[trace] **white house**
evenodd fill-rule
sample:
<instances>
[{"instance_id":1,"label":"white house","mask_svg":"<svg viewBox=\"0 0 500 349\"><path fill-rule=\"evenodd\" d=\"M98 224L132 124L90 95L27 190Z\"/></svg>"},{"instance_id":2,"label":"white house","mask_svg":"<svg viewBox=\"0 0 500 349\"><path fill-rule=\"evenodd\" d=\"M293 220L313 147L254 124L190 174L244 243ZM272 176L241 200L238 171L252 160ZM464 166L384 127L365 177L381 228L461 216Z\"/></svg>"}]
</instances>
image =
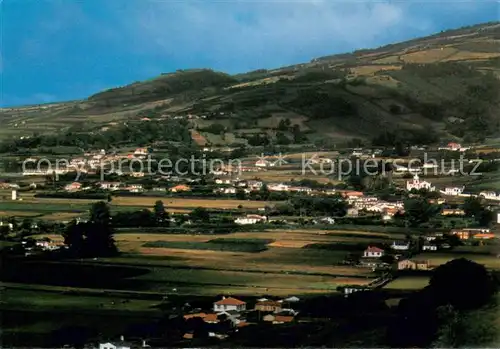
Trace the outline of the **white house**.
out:
<instances>
[{"instance_id":1,"label":"white house","mask_svg":"<svg viewBox=\"0 0 500 349\"><path fill-rule=\"evenodd\" d=\"M363 257L374 258L378 258L383 256L384 254L384 250L374 246L368 246L366 250L364 252Z\"/></svg>"},{"instance_id":2,"label":"white house","mask_svg":"<svg viewBox=\"0 0 500 349\"><path fill-rule=\"evenodd\" d=\"M500 195L497 195L496 192L490 191L482 191L484 192L480 192L479 195L480 196L484 197L485 199L494 200L500 200Z\"/></svg>"},{"instance_id":3,"label":"white house","mask_svg":"<svg viewBox=\"0 0 500 349\"><path fill-rule=\"evenodd\" d=\"M279 184L269 184L268 186L268 190L273 191L288 191L290 188L290 186L282 183L277 183Z\"/></svg>"},{"instance_id":4,"label":"white house","mask_svg":"<svg viewBox=\"0 0 500 349\"><path fill-rule=\"evenodd\" d=\"M322 223L327 224L335 224L335 219L331 217L325 217L318 220Z\"/></svg>"},{"instance_id":5,"label":"white house","mask_svg":"<svg viewBox=\"0 0 500 349\"><path fill-rule=\"evenodd\" d=\"M107 190L118 190L120 186L121 183L119 182L100 182L99 185L100 189Z\"/></svg>"},{"instance_id":6,"label":"white house","mask_svg":"<svg viewBox=\"0 0 500 349\"><path fill-rule=\"evenodd\" d=\"M410 246L410 243L408 242L398 242L394 241L391 246L392 249L397 250L403 251L404 250L408 250Z\"/></svg>"},{"instance_id":7,"label":"white house","mask_svg":"<svg viewBox=\"0 0 500 349\"><path fill-rule=\"evenodd\" d=\"M245 311L246 309L246 302L240 300L232 297L223 297L222 299L218 301L213 303L213 308L214 312L235 311Z\"/></svg>"},{"instance_id":8,"label":"white house","mask_svg":"<svg viewBox=\"0 0 500 349\"><path fill-rule=\"evenodd\" d=\"M432 244L427 244L427 243L423 245L422 250L425 251L437 251L437 246Z\"/></svg>"},{"instance_id":9,"label":"white house","mask_svg":"<svg viewBox=\"0 0 500 349\"><path fill-rule=\"evenodd\" d=\"M267 218L266 216L254 215L248 215L246 216L237 218L234 222L241 225L254 224L261 222L263 222L267 220Z\"/></svg>"},{"instance_id":10,"label":"white house","mask_svg":"<svg viewBox=\"0 0 500 349\"><path fill-rule=\"evenodd\" d=\"M246 182L247 187L248 187L255 190L259 190L263 186L263 182L262 181L254 180L250 180Z\"/></svg>"},{"instance_id":11,"label":"white house","mask_svg":"<svg viewBox=\"0 0 500 349\"><path fill-rule=\"evenodd\" d=\"M434 163L424 163L422 166L423 169L429 169L438 168L438 164Z\"/></svg>"},{"instance_id":12,"label":"white house","mask_svg":"<svg viewBox=\"0 0 500 349\"><path fill-rule=\"evenodd\" d=\"M413 189L418 190L425 189L429 191L435 191L435 187L433 187L431 183L426 181L422 181L420 180L418 175L416 173L412 181L407 181L406 184L406 188L409 192Z\"/></svg>"},{"instance_id":13,"label":"white house","mask_svg":"<svg viewBox=\"0 0 500 349\"><path fill-rule=\"evenodd\" d=\"M455 196L462 194L465 188L464 186L462 187L446 187L444 191L442 189L440 192L446 195Z\"/></svg>"},{"instance_id":14,"label":"white house","mask_svg":"<svg viewBox=\"0 0 500 349\"><path fill-rule=\"evenodd\" d=\"M144 189L143 185L141 184L132 184L127 187L127 189L131 192L138 193L143 191Z\"/></svg>"},{"instance_id":15,"label":"white house","mask_svg":"<svg viewBox=\"0 0 500 349\"><path fill-rule=\"evenodd\" d=\"M215 178L215 183L218 184L231 184L231 179L227 178L225 179L221 178L217 178L216 180Z\"/></svg>"},{"instance_id":16,"label":"white house","mask_svg":"<svg viewBox=\"0 0 500 349\"><path fill-rule=\"evenodd\" d=\"M275 166L274 162L269 161L264 159L259 159L255 164L256 167L271 167Z\"/></svg>"}]
</instances>

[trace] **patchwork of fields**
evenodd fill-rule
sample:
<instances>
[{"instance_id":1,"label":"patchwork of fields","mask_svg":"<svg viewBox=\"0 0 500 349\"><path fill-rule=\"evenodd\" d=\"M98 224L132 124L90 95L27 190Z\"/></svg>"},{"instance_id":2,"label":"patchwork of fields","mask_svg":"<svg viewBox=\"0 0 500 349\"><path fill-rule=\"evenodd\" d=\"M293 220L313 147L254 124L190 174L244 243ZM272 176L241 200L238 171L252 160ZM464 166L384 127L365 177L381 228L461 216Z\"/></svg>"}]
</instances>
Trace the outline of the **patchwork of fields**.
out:
<instances>
[{"instance_id":1,"label":"patchwork of fields","mask_svg":"<svg viewBox=\"0 0 500 349\"><path fill-rule=\"evenodd\" d=\"M34 217L46 220L68 220L80 216L86 216L91 204L98 200L80 199L50 198L35 198L33 192L19 194L22 200L18 201L13 201L5 200L0 202L0 217ZM114 197L110 205L112 211L151 209L157 200L162 200L166 207L167 211L174 213L188 213L196 207L204 207L208 209L235 209L240 208L253 210L275 205L280 202L273 202L242 200L220 199L190 199L166 197L140 196L123 196L121 197ZM4 191L4 196L10 195L10 193Z\"/></svg>"}]
</instances>

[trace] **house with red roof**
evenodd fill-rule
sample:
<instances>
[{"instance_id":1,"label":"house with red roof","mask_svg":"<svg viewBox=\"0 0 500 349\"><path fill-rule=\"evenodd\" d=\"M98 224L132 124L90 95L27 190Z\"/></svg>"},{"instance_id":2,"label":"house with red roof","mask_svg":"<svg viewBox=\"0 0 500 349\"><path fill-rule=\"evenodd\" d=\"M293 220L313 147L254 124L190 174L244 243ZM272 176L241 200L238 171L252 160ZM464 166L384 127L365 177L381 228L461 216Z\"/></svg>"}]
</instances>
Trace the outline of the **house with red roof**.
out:
<instances>
[{"instance_id":1,"label":"house with red roof","mask_svg":"<svg viewBox=\"0 0 500 349\"><path fill-rule=\"evenodd\" d=\"M246 302L240 300L232 297L223 297L222 299L216 302L214 302L213 306L214 312L230 311L233 310L238 311L242 311L246 310Z\"/></svg>"},{"instance_id":2,"label":"house with red roof","mask_svg":"<svg viewBox=\"0 0 500 349\"><path fill-rule=\"evenodd\" d=\"M364 252L363 257L372 258L378 258L383 256L384 254L384 250L380 248L373 246L368 246L366 250Z\"/></svg>"}]
</instances>

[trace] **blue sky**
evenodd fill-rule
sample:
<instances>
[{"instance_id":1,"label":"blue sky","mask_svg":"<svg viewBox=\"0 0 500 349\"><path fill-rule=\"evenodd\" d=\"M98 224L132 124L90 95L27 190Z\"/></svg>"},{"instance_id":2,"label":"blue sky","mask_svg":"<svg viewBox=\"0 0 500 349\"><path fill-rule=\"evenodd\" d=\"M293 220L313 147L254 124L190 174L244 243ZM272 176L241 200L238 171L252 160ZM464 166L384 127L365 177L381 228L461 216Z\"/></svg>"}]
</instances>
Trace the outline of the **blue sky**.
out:
<instances>
[{"instance_id":1,"label":"blue sky","mask_svg":"<svg viewBox=\"0 0 500 349\"><path fill-rule=\"evenodd\" d=\"M206 67L231 73L236 73L262 68L271 68L308 61L319 56L372 47L434 33L442 30L499 19L499 3L495 1L373 1L297 0L279 1L212 1L166 0L160 1L138 0L3 0L0 6L1 38L0 72L2 85L0 106L31 104L84 98L103 89L122 85L179 69Z\"/></svg>"}]
</instances>

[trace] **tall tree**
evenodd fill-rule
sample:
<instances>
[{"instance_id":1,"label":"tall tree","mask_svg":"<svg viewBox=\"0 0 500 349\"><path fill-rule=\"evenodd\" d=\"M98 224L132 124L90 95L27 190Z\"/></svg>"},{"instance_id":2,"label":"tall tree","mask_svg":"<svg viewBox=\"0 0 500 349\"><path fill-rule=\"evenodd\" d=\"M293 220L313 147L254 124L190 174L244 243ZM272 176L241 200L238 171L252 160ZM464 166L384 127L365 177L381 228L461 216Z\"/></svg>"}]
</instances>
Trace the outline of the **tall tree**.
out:
<instances>
[{"instance_id":1,"label":"tall tree","mask_svg":"<svg viewBox=\"0 0 500 349\"><path fill-rule=\"evenodd\" d=\"M168 213L165 208L163 201L159 200L157 201L156 201L153 209L154 213L154 218L157 226L168 226L169 224L169 217Z\"/></svg>"},{"instance_id":2,"label":"tall tree","mask_svg":"<svg viewBox=\"0 0 500 349\"><path fill-rule=\"evenodd\" d=\"M117 252L117 250L113 236L114 234L114 230L111 223L111 217L109 207L105 202L100 201L92 205L90 212L90 219L87 224L86 235L86 247L87 253L97 256L102 256L111 255Z\"/></svg>"},{"instance_id":3,"label":"tall tree","mask_svg":"<svg viewBox=\"0 0 500 349\"><path fill-rule=\"evenodd\" d=\"M491 275L484 266L464 258L453 260L442 265L435 269L429 283L429 287L440 304L449 304L458 310L473 309L481 306L489 302L492 296L497 290L497 284ZM456 291L460 288L460 292Z\"/></svg>"},{"instance_id":4,"label":"tall tree","mask_svg":"<svg viewBox=\"0 0 500 349\"><path fill-rule=\"evenodd\" d=\"M72 220L65 228L62 233L64 240L65 245L69 247L70 251L77 255L83 255L85 248L85 225L81 223L77 223L76 220Z\"/></svg>"}]
</instances>

